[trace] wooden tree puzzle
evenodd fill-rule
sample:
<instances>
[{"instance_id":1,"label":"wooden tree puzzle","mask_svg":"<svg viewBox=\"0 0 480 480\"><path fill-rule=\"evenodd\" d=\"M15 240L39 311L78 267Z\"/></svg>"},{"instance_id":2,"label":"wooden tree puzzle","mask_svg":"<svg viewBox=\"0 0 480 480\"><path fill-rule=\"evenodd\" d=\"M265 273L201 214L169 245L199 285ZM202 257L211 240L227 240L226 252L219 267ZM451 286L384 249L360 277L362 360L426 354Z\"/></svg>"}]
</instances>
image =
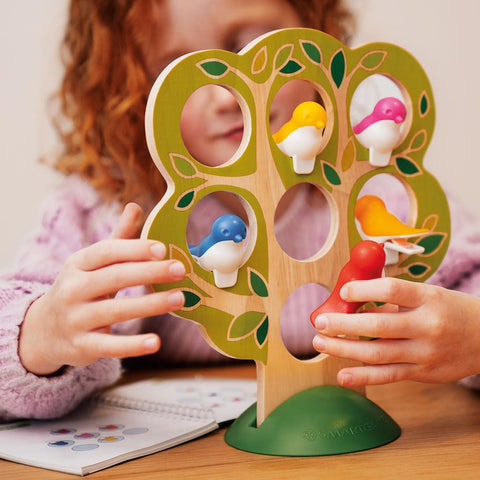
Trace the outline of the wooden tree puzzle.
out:
<instances>
[{"instance_id":1,"label":"wooden tree puzzle","mask_svg":"<svg viewBox=\"0 0 480 480\"><path fill-rule=\"evenodd\" d=\"M447 202L438 182L423 166L423 157L431 138L434 125L434 104L430 84L422 68L410 54L391 44L375 43L352 50L324 33L310 29L295 28L276 31L258 38L238 54L220 50L194 52L177 59L162 72L151 91L146 111L146 129L148 145L154 161L167 182L167 192L146 221L143 236L165 242L169 257L184 262L187 272L186 280L178 284L153 285L156 290L164 290L180 286L186 297L186 305L174 314L195 322L211 346L228 356L254 360L257 366L258 396L253 428L260 430L271 414L296 395L318 386L336 386L337 371L353 362L321 354L307 361L296 358L285 348L280 331L280 318L283 305L291 293L304 284L318 283L332 290L352 248L365 237L387 244L398 235L365 235L355 217L355 207L361 188L374 177L384 172L395 177L404 185L409 204L407 225L424 231L398 250L398 260L384 267L386 275L416 281L425 281L439 265L446 251L449 237L449 216ZM187 222L194 206L208 194L227 191L239 198L248 216L246 245L234 286L217 287L212 272L202 267L190 253L186 238ZM223 85L234 94L242 109L245 124L243 140L236 155L222 166L210 167L199 163L185 147L180 130L180 117L184 104L196 89L209 84ZM311 172L295 173L291 159L277 145L269 124L269 111L276 92L292 79L302 79L315 87L326 114L321 141ZM327 199L331 221L326 243L315 255L303 260L293 259L282 250L274 235L274 219L276 207L287 190L302 182L314 184ZM362 97L361 93L370 79L380 76L388 80L395 91L381 98ZM304 453L304 444L291 454L321 454L362 449L391 441L399 435L398 431L376 444L335 450ZM377 146L368 135L360 136L370 128L381 127L383 121L388 139ZM371 429L377 430L387 414L380 414L381 419ZM297 318L297 322L310 322L309 318ZM352 106L356 101L360 106L352 113ZM408 245L417 247L412 255Z\"/></svg>"}]
</instances>

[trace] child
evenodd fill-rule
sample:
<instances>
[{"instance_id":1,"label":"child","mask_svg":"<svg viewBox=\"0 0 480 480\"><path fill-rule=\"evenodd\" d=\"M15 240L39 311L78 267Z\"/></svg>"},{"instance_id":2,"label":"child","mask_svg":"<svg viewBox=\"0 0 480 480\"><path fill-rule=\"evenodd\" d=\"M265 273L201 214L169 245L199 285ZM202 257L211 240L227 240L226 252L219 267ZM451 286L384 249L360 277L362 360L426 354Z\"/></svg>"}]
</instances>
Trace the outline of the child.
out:
<instances>
[{"instance_id":1,"label":"child","mask_svg":"<svg viewBox=\"0 0 480 480\"><path fill-rule=\"evenodd\" d=\"M22 249L18 264L0 279L1 344L0 418L30 417L45 418L63 415L94 390L114 382L121 376L120 358L152 354L160 348L158 360L164 362L205 362L225 359L208 346L192 323L164 315L183 306L183 295L177 291L146 294L139 285L180 280L186 272L181 262L165 261L165 246L158 242L137 239L145 214L161 199L165 185L146 148L143 117L148 93L156 77L173 58L186 52L204 48L239 50L259 35L273 29L306 25L324 30L343 39L346 31L342 25L349 18L340 1L272 0L176 0L97 1L73 0L64 41L65 74L59 95L62 117L57 119L64 145L64 153L55 164L58 170L68 175L64 186L46 202L41 228ZM213 103L219 102L228 115L237 115L228 99L223 104L217 89ZM221 138L222 148L238 144L238 139ZM291 113L280 110L279 121ZM134 319L154 317L145 323ZM119 219L121 206L127 203ZM312 333L306 341L311 344Z\"/></svg>"},{"instance_id":2,"label":"child","mask_svg":"<svg viewBox=\"0 0 480 480\"><path fill-rule=\"evenodd\" d=\"M165 186L146 149L143 120L146 98L156 76L175 57L189 51L206 48L237 50L261 34L274 29L304 25L323 30L345 40L348 14L338 0L178 0L96 1L72 0L69 21L64 42L66 69L60 95L62 112L67 122L59 122L66 151L56 164L58 170L68 175L64 186L46 202L41 228L24 247L18 265L1 278L0 289L0 362L2 369L0 388L0 417L4 419L19 417L47 418L64 415L94 390L115 382L121 374L120 358L152 354L160 348L157 359L164 363L217 361L225 358L209 348L193 324L167 315L183 305L183 295L177 290L147 294L139 285L181 280L185 274L183 264L165 259L165 247L162 243L137 239L145 214L162 196ZM466 288L469 284L462 274L480 257L473 244L465 248L469 233L460 225L452 242L452 253L435 279L444 286ZM185 107L182 124L215 107L215 117L239 115L238 107L217 87L206 91L210 97L202 108ZM234 151L239 144L236 136L223 136L216 142L207 131L200 131L186 144L190 150L210 141L209 152L221 145L218 150ZM289 332L299 352L311 343L312 336L293 328ZM285 95L278 112L278 123L289 117L289 93ZM465 316L470 315L469 301L464 300ZM213 156L201 160L217 164ZM421 294L422 286L413 285L414 289ZM119 218L120 207L127 203Z\"/></svg>"}]
</instances>

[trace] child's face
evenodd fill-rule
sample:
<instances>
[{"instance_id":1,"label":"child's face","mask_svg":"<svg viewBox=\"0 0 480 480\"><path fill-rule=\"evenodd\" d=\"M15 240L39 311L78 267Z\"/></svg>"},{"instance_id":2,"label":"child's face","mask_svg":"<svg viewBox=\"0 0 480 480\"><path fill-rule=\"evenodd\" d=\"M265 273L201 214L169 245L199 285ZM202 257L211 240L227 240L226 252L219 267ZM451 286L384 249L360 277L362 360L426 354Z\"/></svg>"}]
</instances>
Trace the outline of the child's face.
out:
<instances>
[{"instance_id":1,"label":"child's face","mask_svg":"<svg viewBox=\"0 0 480 480\"><path fill-rule=\"evenodd\" d=\"M252 40L262 34L275 29L302 26L299 16L286 0L163 0L156 4L155 21L160 27L154 31L145 53L152 80L173 60L182 54L205 49L221 49L237 52ZM222 164L234 155L241 141L243 133L243 116L239 106L232 94L223 87L212 85L203 87L193 93L185 105L181 118L181 130L185 145L194 158L203 163L212 166ZM289 119L293 110L299 102L314 99L314 89L305 88L304 82L289 82L277 95L270 112L271 131L275 132Z\"/></svg>"}]
</instances>

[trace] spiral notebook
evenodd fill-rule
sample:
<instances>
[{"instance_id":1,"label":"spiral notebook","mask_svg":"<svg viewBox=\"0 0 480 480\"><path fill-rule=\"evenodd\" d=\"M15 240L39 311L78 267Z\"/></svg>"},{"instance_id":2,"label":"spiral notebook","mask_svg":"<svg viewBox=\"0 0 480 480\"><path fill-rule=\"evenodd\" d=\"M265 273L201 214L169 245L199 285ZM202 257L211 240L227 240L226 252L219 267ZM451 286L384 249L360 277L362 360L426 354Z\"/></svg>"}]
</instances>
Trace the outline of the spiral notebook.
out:
<instances>
[{"instance_id":1,"label":"spiral notebook","mask_svg":"<svg viewBox=\"0 0 480 480\"><path fill-rule=\"evenodd\" d=\"M149 380L132 383L112 388L86 401L73 413L61 419L52 421L25 420L7 424L0 424L0 458L33 466L80 475L85 475L131 459L160 451L202 436L218 428L222 422L233 420L256 400L256 382L248 380L177 379L173 380Z\"/></svg>"}]
</instances>

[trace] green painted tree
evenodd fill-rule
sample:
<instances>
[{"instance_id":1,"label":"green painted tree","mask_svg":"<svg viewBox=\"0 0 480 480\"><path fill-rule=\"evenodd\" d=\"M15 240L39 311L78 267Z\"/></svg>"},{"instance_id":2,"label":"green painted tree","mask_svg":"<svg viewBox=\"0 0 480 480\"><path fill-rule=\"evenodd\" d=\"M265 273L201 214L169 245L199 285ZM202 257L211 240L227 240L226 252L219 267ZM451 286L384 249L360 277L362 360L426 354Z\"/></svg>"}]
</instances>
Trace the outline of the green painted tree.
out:
<instances>
[{"instance_id":1,"label":"green painted tree","mask_svg":"<svg viewBox=\"0 0 480 480\"><path fill-rule=\"evenodd\" d=\"M401 255L398 264L387 267L387 275L418 281L426 280L439 265L447 249L449 234L449 215L446 199L436 180L423 166L423 157L431 138L434 125L434 107L432 91L424 71L410 54L393 45L378 43L351 50L330 36L311 29L286 29L260 38L238 54L217 50L192 53L171 64L158 78L151 92L146 113L147 140L153 159L168 183L167 192L149 217L144 230L144 237L161 240L168 246L169 257L181 260L187 267L187 277L180 285L185 294L186 304L176 315L196 322L209 343L225 354L236 358L251 359L257 363L259 383L258 419L259 423L279 404L296 392L317 384L334 384L338 368L352 363L322 355L307 362L292 357L284 346L280 332L280 315L283 304L294 290L307 283L316 282L332 290L339 271L348 259L351 248L361 239L354 220L354 206L360 190L369 179L381 173L392 174L403 183L410 198L410 225L429 228L430 233L417 242L426 249L423 254L408 256ZM204 197L218 191L231 192L242 201L249 219L249 241L246 258L234 287L222 289L215 287L212 273L201 268L190 255L186 239L187 222L194 206ZM180 130L180 116L185 102L196 89L209 83L227 87L238 99L245 118L244 140L237 155L221 167L208 167L196 161L186 149ZM328 118L324 134L325 141L312 174L298 175L293 171L290 160L275 146L269 124L269 111L276 92L286 83L294 79L306 80L315 87L324 104ZM402 91L408 111L403 139L393 151L389 164L381 169L370 165L368 151L353 134L349 113L353 95L361 83L375 73L389 77ZM320 252L306 260L296 260L287 255L277 243L273 229L275 209L287 190L301 182L308 182L317 186L326 196L331 209L331 229L326 243ZM175 285L154 285L157 290L171 288Z\"/></svg>"}]
</instances>

